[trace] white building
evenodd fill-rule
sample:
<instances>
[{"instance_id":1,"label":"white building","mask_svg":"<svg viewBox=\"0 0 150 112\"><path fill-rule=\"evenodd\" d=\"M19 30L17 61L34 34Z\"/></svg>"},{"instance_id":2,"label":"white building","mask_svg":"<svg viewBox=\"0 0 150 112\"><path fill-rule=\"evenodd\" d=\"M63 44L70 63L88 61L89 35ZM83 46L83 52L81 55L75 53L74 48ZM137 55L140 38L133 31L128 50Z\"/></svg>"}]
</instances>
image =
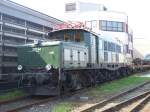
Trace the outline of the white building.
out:
<instances>
[{"instance_id":1,"label":"white building","mask_svg":"<svg viewBox=\"0 0 150 112\"><path fill-rule=\"evenodd\" d=\"M109 37L114 38L124 44L124 48L123 50L126 55L127 59L126 61L131 61L133 54L133 35L132 31L128 26L128 17L125 13L112 11L108 11L106 7L103 5L99 4L87 3L77 1L70 3L66 3L65 8L65 20L68 21L79 21L83 22L86 26L90 28L95 32L96 32L105 37Z\"/></svg>"}]
</instances>

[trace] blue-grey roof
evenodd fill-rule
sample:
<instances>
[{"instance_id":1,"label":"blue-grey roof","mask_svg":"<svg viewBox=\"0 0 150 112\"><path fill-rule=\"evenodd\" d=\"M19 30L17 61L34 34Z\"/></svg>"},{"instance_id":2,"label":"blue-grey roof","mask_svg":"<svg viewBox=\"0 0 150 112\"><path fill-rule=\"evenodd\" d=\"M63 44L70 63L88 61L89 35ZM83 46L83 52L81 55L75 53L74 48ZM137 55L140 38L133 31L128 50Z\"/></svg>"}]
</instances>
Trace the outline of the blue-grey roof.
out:
<instances>
[{"instance_id":1,"label":"blue-grey roof","mask_svg":"<svg viewBox=\"0 0 150 112\"><path fill-rule=\"evenodd\" d=\"M0 0L0 12L3 13L13 16L26 20L34 22L38 22L40 24L48 26L52 26L56 24L58 24L64 22L60 20L55 18L42 13L37 11L24 6L17 3L13 2L9 0Z\"/></svg>"}]
</instances>

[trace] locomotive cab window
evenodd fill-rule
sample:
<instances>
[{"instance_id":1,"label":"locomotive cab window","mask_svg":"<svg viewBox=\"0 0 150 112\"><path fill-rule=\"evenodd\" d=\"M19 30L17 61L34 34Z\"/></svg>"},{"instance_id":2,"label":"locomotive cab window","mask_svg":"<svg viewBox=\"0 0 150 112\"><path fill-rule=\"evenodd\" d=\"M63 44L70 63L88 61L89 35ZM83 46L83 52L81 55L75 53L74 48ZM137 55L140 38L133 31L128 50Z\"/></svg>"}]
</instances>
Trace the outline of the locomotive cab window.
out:
<instances>
[{"instance_id":1,"label":"locomotive cab window","mask_svg":"<svg viewBox=\"0 0 150 112\"><path fill-rule=\"evenodd\" d=\"M54 40L58 40L63 41L61 40L68 41L80 42L84 41L84 37L83 32L85 31L75 30L67 30L69 31L63 30L65 31L58 31L47 34L49 35L49 39Z\"/></svg>"},{"instance_id":2,"label":"locomotive cab window","mask_svg":"<svg viewBox=\"0 0 150 112\"><path fill-rule=\"evenodd\" d=\"M83 41L83 32L79 31L77 31L75 32L75 36L74 40L75 42L79 42Z\"/></svg>"},{"instance_id":3,"label":"locomotive cab window","mask_svg":"<svg viewBox=\"0 0 150 112\"><path fill-rule=\"evenodd\" d=\"M64 40L64 37L63 32L54 32L56 33L49 34L49 39L56 40Z\"/></svg>"},{"instance_id":4,"label":"locomotive cab window","mask_svg":"<svg viewBox=\"0 0 150 112\"><path fill-rule=\"evenodd\" d=\"M69 31L71 32L64 32L64 40L67 41L73 41L74 39L73 40L74 36L73 32Z\"/></svg>"}]
</instances>

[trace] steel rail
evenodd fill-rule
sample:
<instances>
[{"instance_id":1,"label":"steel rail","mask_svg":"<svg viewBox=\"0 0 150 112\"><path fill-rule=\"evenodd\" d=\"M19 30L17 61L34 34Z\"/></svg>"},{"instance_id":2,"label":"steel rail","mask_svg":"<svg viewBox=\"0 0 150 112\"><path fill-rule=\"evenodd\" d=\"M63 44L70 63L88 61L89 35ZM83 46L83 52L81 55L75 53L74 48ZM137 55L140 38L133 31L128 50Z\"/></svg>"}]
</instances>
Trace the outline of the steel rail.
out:
<instances>
[{"instance_id":1,"label":"steel rail","mask_svg":"<svg viewBox=\"0 0 150 112\"><path fill-rule=\"evenodd\" d=\"M143 98L147 99L149 97L150 93L150 91L146 91L148 92L145 92L139 95L133 97L127 100L121 102L112 107L109 108L101 112L114 112L120 110L121 108L126 106L130 104L131 103L135 102L140 99L144 99ZM132 110L131 112L139 112L137 111L136 110L136 109ZM148 100L144 100L142 101L146 101ZM147 98L145 98L146 96ZM147 95L148 95L148 96L147 97ZM137 106L137 108L138 108L138 107ZM136 111L134 111L134 110L135 110Z\"/></svg>"},{"instance_id":2,"label":"steel rail","mask_svg":"<svg viewBox=\"0 0 150 112\"><path fill-rule=\"evenodd\" d=\"M113 100L114 100L124 95L132 92L150 83L150 81L148 81L135 87L131 88L128 90L124 92L122 92L105 100L101 102L97 103L94 105L90 107L80 111L81 112L92 112L92 111L97 109L98 108L102 107Z\"/></svg>"},{"instance_id":3,"label":"steel rail","mask_svg":"<svg viewBox=\"0 0 150 112\"><path fill-rule=\"evenodd\" d=\"M5 112L17 112L24 109L31 107L35 105L37 105L51 101L56 100L59 98L57 97L51 97L43 100L39 100L28 104L22 105L24 106L19 106L15 108L4 111Z\"/></svg>"},{"instance_id":4,"label":"steel rail","mask_svg":"<svg viewBox=\"0 0 150 112\"><path fill-rule=\"evenodd\" d=\"M150 100L150 95L141 102L139 103L141 104L139 104L130 111L132 112L138 112L143 109L143 108Z\"/></svg>"}]
</instances>

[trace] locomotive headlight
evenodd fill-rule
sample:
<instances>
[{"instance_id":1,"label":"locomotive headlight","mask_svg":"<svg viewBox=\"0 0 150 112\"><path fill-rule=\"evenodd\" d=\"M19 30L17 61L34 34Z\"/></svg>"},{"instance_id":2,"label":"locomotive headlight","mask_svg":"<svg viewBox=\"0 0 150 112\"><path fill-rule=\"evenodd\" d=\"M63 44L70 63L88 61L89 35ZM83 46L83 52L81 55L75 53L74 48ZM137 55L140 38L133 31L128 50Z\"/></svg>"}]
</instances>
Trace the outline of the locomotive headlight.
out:
<instances>
[{"instance_id":1,"label":"locomotive headlight","mask_svg":"<svg viewBox=\"0 0 150 112\"><path fill-rule=\"evenodd\" d=\"M47 71L51 70L52 66L53 65L47 64L45 68L46 68Z\"/></svg>"},{"instance_id":2,"label":"locomotive headlight","mask_svg":"<svg viewBox=\"0 0 150 112\"><path fill-rule=\"evenodd\" d=\"M18 65L17 68L20 72L23 68L23 66L22 65Z\"/></svg>"}]
</instances>

